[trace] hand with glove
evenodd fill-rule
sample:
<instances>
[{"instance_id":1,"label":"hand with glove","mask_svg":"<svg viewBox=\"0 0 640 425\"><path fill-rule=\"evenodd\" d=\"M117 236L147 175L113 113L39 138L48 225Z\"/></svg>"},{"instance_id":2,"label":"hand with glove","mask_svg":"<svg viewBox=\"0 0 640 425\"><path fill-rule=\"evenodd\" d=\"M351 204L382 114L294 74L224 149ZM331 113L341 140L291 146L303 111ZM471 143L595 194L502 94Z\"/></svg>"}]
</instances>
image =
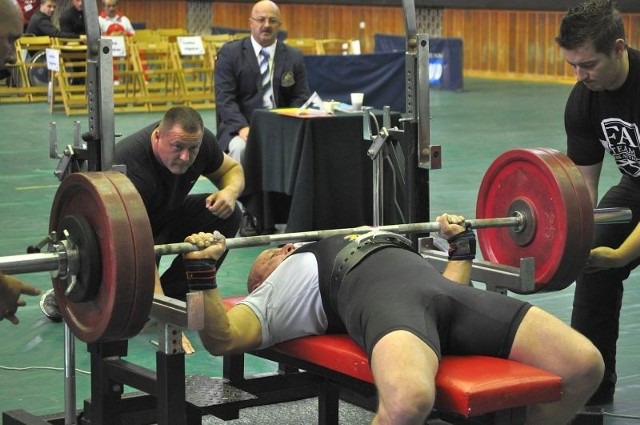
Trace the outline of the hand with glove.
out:
<instances>
[{"instance_id":1,"label":"hand with glove","mask_svg":"<svg viewBox=\"0 0 640 425\"><path fill-rule=\"evenodd\" d=\"M185 241L198 247L200 250L183 254L184 263L186 270L188 284L191 291L201 291L210 289L214 289L218 286L216 282L217 260L226 252L226 239L220 232L216 231L213 233L206 233L202 232L188 236Z\"/></svg>"},{"instance_id":2,"label":"hand with glove","mask_svg":"<svg viewBox=\"0 0 640 425\"><path fill-rule=\"evenodd\" d=\"M475 234L472 230L465 227L465 221L463 216L447 214L446 213L437 217L437 221L440 225L440 233L449 243L449 250L448 248L449 260L455 261L474 260L476 252L476 239Z\"/></svg>"}]
</instances>

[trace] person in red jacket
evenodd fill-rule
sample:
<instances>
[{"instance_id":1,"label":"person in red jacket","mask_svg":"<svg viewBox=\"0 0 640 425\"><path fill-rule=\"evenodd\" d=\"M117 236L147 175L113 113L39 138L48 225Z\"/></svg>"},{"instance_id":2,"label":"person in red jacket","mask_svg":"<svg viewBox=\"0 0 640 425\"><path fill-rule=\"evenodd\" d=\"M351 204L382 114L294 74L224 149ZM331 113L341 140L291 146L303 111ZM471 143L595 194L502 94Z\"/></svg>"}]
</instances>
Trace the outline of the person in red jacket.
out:
<instances>
[{"instance_id":1,"label":"person in red jacket","mask_svg":"<svg viewBox=\"0 0 640 425\"><path fill-rule=\"evenodd\" d=\"M103 0L103 9L99 16L99 23L101 34L106 35L122 35L131 36L135 34L135 30L128 18L117 10L118 4L118 0Z\"/></svg>"},{"instance_id":2,"label":"person in red jacket","mask_svg":"<svg viewBox=\"0 0 640 425\"><path fill-rule=\"evenodd\" d=\"M41 1L39 0L16 0L20 9L22 13L23 19L23 30L26 30L28 24L31 17L40 7Z\"/></svg>"}]
</instances>

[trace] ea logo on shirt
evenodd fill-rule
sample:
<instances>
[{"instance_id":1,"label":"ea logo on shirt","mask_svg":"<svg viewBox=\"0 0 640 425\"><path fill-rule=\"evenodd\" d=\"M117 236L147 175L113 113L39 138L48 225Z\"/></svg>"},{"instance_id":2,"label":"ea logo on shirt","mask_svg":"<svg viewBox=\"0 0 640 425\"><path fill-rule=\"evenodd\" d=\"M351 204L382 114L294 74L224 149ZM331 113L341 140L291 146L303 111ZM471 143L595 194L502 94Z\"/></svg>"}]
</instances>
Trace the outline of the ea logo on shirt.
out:
<instances>
[{"instance_id":1,"label":"ea logo on shirt","mask_svg":"<svg viewBox=\"0 0 640 425\"><path fill-rule=\"evenodd\" d=\"M613 156L619 168L625 173L631 176L636 177L640 176L640 135L637 125L623 121L617 118L610 118L602 121L601 125L604 137L600 141L605 149Z\"/></svg>"}]
</instances>

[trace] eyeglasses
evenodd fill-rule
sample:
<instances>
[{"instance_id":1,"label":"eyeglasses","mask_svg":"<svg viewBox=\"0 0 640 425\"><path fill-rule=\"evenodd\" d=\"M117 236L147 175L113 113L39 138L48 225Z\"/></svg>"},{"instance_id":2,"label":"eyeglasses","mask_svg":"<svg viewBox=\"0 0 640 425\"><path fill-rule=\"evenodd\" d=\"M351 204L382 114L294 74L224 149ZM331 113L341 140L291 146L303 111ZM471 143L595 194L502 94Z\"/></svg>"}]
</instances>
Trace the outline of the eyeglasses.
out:
<instances>
[{"instance_id":1,"label":"eyeglasses","mask_svg":"<svg viewBox=\"0 0 640 425\"><path fill-rule=\"evenodd\" d=\"M261 16L257 17L258 18L251 17L249 18L263 26L267 21L270 25L276 25L280 24L280 20L276 18L269 18Z\"/></svg>"}]
</instances>

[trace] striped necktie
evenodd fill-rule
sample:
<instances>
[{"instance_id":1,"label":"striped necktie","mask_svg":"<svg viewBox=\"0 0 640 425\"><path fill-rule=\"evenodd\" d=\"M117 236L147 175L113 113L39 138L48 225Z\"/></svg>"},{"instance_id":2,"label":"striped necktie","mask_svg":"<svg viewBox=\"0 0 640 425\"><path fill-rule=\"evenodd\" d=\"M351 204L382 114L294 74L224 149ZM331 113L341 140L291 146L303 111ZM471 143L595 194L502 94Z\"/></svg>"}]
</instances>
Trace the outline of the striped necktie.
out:
<instances>
[{"instance_id":1,"label":"striped necktie","mask_svg":"<svg viewBox=\"0 0 640 425\"><path fill-rule=\"evenodd\" d=\"M259 63L261 79L261 84L263 95L263 106L267 108L273 108L273 92L271 82L271 78L269 66L269 51L263 47L260 52L260 63Z\"/></svg>"}]
</instances>

